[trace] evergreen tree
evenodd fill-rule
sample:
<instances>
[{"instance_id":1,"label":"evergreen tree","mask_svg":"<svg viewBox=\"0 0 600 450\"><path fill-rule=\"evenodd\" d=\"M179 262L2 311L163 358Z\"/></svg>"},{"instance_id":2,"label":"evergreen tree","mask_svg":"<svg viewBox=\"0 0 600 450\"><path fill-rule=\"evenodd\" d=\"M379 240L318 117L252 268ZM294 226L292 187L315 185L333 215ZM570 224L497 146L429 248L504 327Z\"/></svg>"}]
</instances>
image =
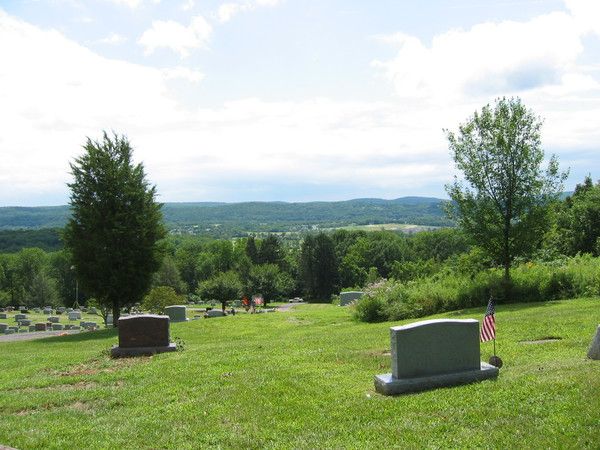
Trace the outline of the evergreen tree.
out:
<instances>
[{"instance_id":1,"label":"evergreen tree","mask_svg":"<svg viewBox=\"0 0 600 450\"><path fill-rule=\"evenodd\" d=\"M258 257L258 253L255 239L253 236L249 236L246 242L246 246L245 250L247 255L252 263L253 264L258 264L259 259Z\"/></svg>"},{"instance_id":2,"label":"evergreen tree","mask_svg":"<svg viewBox=\"0 0 600 450\"><path fill-rule=\"evenodd\" d=\"M284 254L281 242L277 236L271 234L265 239L261 242L258 252L258 264L274 264L281 265L283 258Z\"/></svg>"},{"instance_id":3,"label":"evergreen tree","mask_svg":"<svg viewBox=\"0 0 600 450\"><path fill-rule=\"evenodd\" d=\"M88 138L84 147L85 153L70 164L74 181L68 185L71 190L70 204L72 215L65 229L65 243L71 252L77 276L83 289L100 303L112 309L113 323L117 326L121 307L140 302L151 285L153 273L160 267L161 258L158 243L165 235L160 204L156 202L156 189L147 182L142 163L135 165L132 160L133 151L126 137L115 135L111 137L104 131L102 141L93 141Z\"/></svg>"},{"instance_id":4,"label":"evergreen tree","mask_svg":"<svg viewBox=\"0 0 600 450\"><path fill-rule=\"evenodd\" d=\"M339 277L337 260L335 252L333 240L326 233L320 233L316 236L308 235L304 240L301 247L299 268L304 290L308 298L324 301L330 301L331 295L339 289L338 283Z\"/></svg>"}]
</instances>

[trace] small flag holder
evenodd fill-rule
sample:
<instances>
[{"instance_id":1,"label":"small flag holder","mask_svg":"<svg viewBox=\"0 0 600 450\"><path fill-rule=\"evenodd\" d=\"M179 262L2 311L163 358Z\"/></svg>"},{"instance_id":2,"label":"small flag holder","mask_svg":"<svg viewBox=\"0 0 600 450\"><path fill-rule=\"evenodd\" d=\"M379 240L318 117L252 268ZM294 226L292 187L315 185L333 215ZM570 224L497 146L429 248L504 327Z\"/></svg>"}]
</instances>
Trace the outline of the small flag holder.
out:
<instances>
[{"instance_id":1,"label":"small flag holder","mask_svg":"<svg viewBox=\"0 0 600 450\"><path fill-rule=\"evenodd\" d=\"M502 367L503 363L502 359L496 355L496 338L495 315L495 303L492 295L490 297L480 332L480 340L482 343L493 339L493 356L489 360L489 364L498 368Z\"/></svg>"}]
</instances>

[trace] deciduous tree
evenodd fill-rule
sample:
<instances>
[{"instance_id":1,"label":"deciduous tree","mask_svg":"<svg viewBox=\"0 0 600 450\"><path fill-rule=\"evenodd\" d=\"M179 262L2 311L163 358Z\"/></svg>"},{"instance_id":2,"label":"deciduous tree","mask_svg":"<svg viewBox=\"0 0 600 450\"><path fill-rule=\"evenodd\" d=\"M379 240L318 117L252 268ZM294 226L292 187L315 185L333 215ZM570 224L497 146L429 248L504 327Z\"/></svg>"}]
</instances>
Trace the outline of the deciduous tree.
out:
<instances>
[{"instance_id":1,"label":"deciduous tree","mask_svg":"<svg viewBox=\"0 0 600 450\"><path fill-rule=\"evenodd\" d=\"M547 168L543 169L544 152L541 145L541 120L517 98L497 100L494 106L487 105L461 125L456 133L447 131L450 151L458 169L463 173L464 181L457 179L445 187L452 201L448 212L468 234L500 264L504 267L505 293L508 297L510 286L510 267L515 256L526 254L539 244L548 225L546 218L549 203L556 199L566 175L560 172L557 160L553 155L550 159Z\"/></svg>"}]
</instances>

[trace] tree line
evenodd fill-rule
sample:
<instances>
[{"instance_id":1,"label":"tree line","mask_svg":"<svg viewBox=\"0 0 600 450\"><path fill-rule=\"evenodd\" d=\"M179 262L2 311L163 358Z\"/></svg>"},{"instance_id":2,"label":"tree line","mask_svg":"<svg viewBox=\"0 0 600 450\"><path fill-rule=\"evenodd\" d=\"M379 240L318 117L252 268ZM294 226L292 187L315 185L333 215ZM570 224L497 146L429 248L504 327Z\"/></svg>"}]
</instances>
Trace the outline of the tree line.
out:
<instances>
[{"instance_id":1,"label":"tree line","mask_svg":"<svg viewBox=\"0 0 600 450\"><path fill-rule=\"evenodd\" d=\"M151 287L167 286L192 301L234 299L261 293L267 301L283 300L298 296L314 301L328 301L343 289L359 289L382 278L408 282L436 274L451 267L473 273L500 265L501 261L493 259L458 228L446 228L409 235L384 231L369 232L345 230L305 235L299 244L287 243L274 234L265 238L214 239L191 236L169 236L160 241L161 263L151 279ZM15 253L0 253L0 305L59 305L72 306L76 299L76 272L72 255L66 250L48 252L38 248L27 248ZM549 225L532 251L519 260L538 259L548 261L584 253L600 257L600 182L594 183L589 176L576 187L572 195L554 203L548 215ZM80 288L79 301L84 302L91 296Z\"/></svg>"}]
</instances>

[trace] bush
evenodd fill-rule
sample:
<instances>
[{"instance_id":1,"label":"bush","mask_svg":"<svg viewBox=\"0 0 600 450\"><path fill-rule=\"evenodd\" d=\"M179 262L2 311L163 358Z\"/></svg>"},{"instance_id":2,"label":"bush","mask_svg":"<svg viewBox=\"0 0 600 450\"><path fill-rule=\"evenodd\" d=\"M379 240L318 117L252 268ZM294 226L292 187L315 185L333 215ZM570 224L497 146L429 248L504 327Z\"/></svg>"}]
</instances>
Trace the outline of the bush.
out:
<instances>
[{"instance_id":1,"label":"bush","mask_svg":"<svg viewBox=\"0 0 600 450\"><path fill-rule=\"evenodd\" d=\"M512 282L510 298L502 298L503 273L501 269L493 269L483 270L475 274L448 266L443 270L431 276L403 283L396 280L384 280L368 287L365 296L356 306L353 315L360 321L373 322L384 320L398 320L421 317L445 311L486 305L491 295L495 297L498 303L532 302L600 295L600 259L585 255L548 262L529 262L518 265L511 272Z\"/></svg>"},{"instance_id":2,"label":"bush","mask_svg":"<svg viewBox=\"0 0 600 450\"><path fill-rule=\"evenodd\" d=\"M152 289L148 295L144 299L142 306L143 309L154 313L161 314L163 313L166 306L181 304L185 302L185 297L177 294L173 288L168 286L159 286Z\"/></svg>"},{"instance_id":3,"label":"bush","mask_svg":"<svg viewBox=\"0 0 600 450\"><path fill-rule=\"evenodd\" d=\"M380 298L372 296L364 296L361 300L355 303L353 314L357 320L370 323L379 322L387 320L387 317L383 310L384 303Z\"/></svg>"}]
</instances>

